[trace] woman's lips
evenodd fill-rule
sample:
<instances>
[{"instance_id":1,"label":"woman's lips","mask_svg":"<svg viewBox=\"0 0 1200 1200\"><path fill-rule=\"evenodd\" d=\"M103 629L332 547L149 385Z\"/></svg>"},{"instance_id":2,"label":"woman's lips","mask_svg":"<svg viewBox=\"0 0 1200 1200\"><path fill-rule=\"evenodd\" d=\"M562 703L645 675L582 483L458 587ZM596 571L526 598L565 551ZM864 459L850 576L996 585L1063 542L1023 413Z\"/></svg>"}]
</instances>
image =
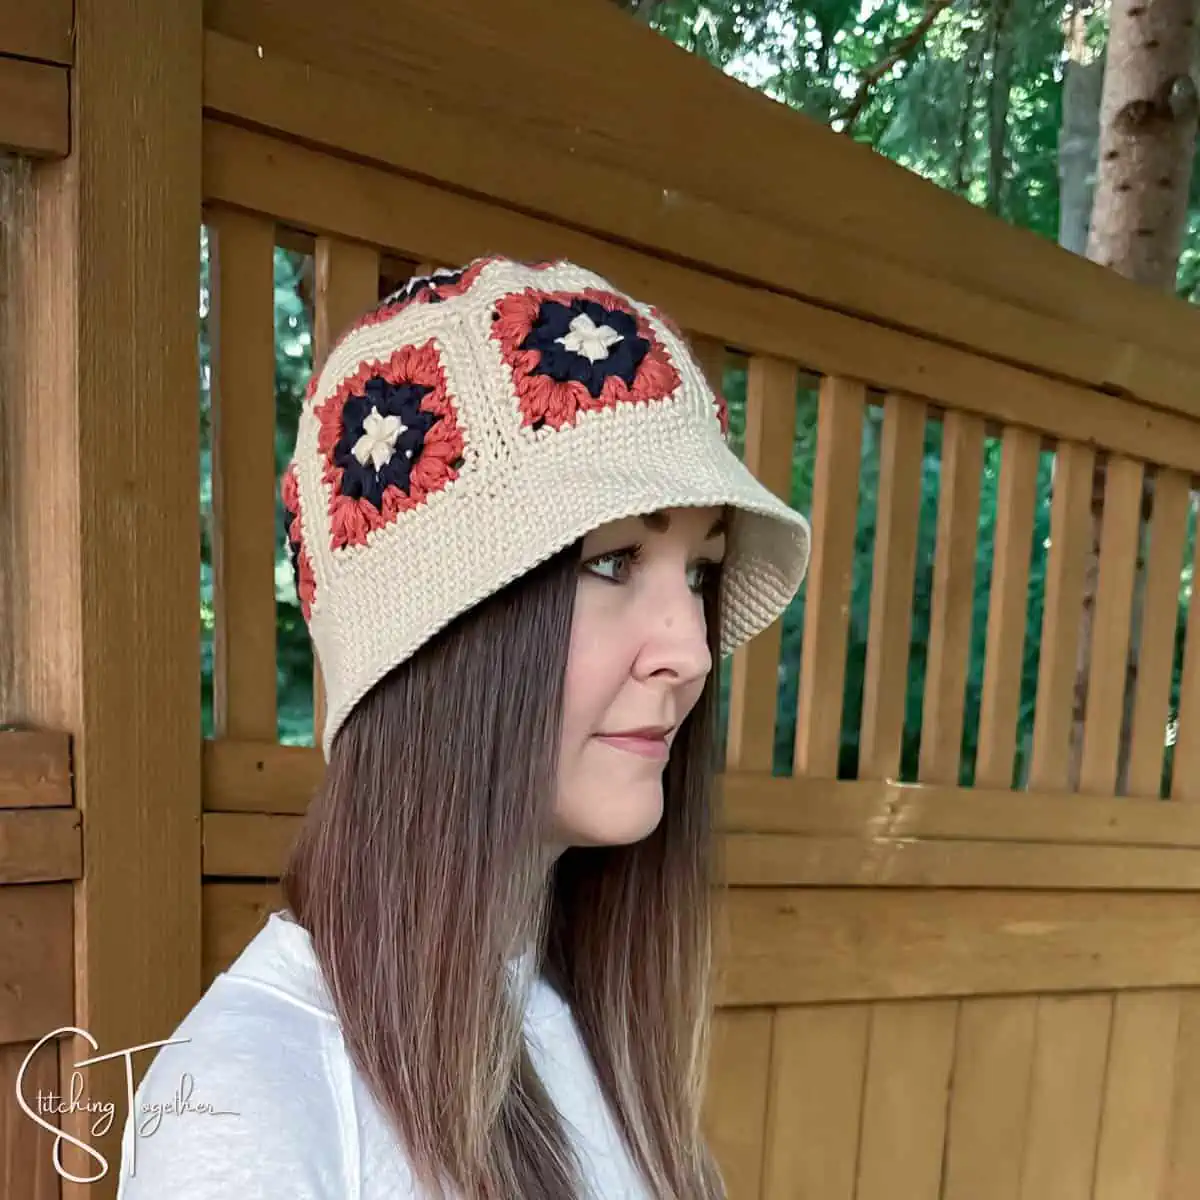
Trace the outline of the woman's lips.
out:
<instances>
[{"instance_id":1,"label":"woman's lips","mask_svg":"<svg viewBox=\"0 0 1200 1200\"><path fill-rule=\"evenodd\" d=\"M647 758L662 761L668 759L669 747L665 737L629 735L596 735L598 740L618 749Z\"/></svg>"}]
</instances>

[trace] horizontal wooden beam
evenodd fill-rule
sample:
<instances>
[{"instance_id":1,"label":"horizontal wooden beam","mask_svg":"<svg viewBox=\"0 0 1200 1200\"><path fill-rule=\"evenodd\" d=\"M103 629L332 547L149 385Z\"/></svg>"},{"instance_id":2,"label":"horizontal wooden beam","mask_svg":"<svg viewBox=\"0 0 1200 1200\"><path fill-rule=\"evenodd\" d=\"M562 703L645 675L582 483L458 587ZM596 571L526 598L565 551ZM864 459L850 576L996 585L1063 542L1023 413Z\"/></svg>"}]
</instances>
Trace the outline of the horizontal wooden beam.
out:
<instances>
[{"instance_id":1,"label":"horizontal wooden beam","mask_svg":"<svg viewBox=\"0 0 1200 1200\"><path fill-rule=\"evenodd\" d=\"M725 894L717 959L717 1002L722 1008L930 996L1045 993L1200 985L1200 894L1116 894L1026 891L889 889L737 889ZM282 901L277 883L205 883L203 888L205 984L233 961Z\"/></svg>"},{"instance_id":2,"label":"horizontal wooden beam","mask_svg":"<svg viewBox=\"0 0 1200 1200\"><path fill-rule=\"evenodd\" d=\"M908 837L820 837L786 834L728 833L721 835L722 882L733 887L876 887L1200 891L1200 849L1186 848L1038 843L1011 840L924 840ZM303 818L294 815L210 812L203 818L203 874L209 878L278 879Z\"/></svg>"},{"instance_id":3,"label":"horizontal wooden beam","mask_svg":"<svg viewBox=\"0 0 1200 1200\"><path fill-rule=\"evenodd\" d=\"M82 877L83 852L82 843L82 813L79 809L20 809L0 811L0 884L14 884L74 880Z\"/></svg>"},{"instance_id":4,"label":"horizontal wooden beam","mask_svg":"<svg viewBox=\"0 0 1200 1200\"><path fill-rule=\"evenodd\" d=\"M281 876L288 851L300 828L302 817L292 815L247 813L209 812L203 816L203 845L202 870L205 877L263 878L272 879Z\"/></svg>"},{"instance_id":5,"label":"horizontal wooden beam","mask_svg":"<svg viewBox=\"0 0 1200 1200\"><path fill-rule=\"evenodd\" d=\"M32 157L58 158L66 156L70 147L69 71L64 67L0 56L0 151L9 151Z\"/></svg>"},{"instance_id":6,"label":"horizontal wooden beam","mask_svg":"<svg viewBox=\"0 0 1200 1200\"><path fill-rule=\"evenodd\" d=\"M733 772L719 777L718 828L730 834L803 836L818 839L1018 842L1107 846L1200 848L1200 806L1138 798L1108 798L1069 794L1018 792L886 782L790 778L752 772ZM303 814L323 778L324 760L316 748L220 739L205 742L203 755L204 807L208 812Z\"/></svg>"},{"instance_id":7,"label":"horizontal wooden beam","mask_svg":"<svg viewBox=\"0 0 1200 1200\"><path fill-rule=\"evenodd\" d=\"M1105 890L1200 891L1200 849L1037 843L1017 841L963 841L889 837L835 838L791 835L726 833L721 841L725 860L724 883L738 887L817 886Z\"/></svg>"},{"instance_id":8,"label":"horizontal wooden beam","mask_svg":"<svg viewBox=\"0 0 1200 1200\"><path fill-rule=\"evenodd\" d=\"M491 250L533 260L563 256L582 261L641 297L661 306L686 328L739 349L779 357L809 369L924 398L939 406L969 412L1192 472L1200 470L1200 421L1058 380L801 301L645 255L597 237L359 163L353 163L257 133L209 120L204 129L204 187L206 200L244 208L319 233L337 235L433 261L461 262Z\"/></svg>"},{"instance_id":9,"label":"horizontal wooden beam","mask_svg":"<svg viewBox=\"0 0 1200 1200\"><path fill-rule=\"evenodd\" d=\"M323 777L324 761L320 751L314 747L286 746L271 742L249 742L230 739L205 740L202 759L202 784L203 808L208 811L256 813L303 814Z\"/></svg>"},{"instance_id":10,"label":"horizontal wooden beam","mask_svg":"<svg viewBox=\"0 0 1200 1200\"><path fill-rule=\"evenodd\" d=\"M0 730L0 809L35 806L66 807L72 805L71 748L69 735L53 732L16 730Z\"/></svg>"},{"instance_id":11,"label":"horizontal wooden beam","mask_svg":"<svg viewBox=\"0 0 1200 1200\"><path fill-rule=\"evenodd\" d=\"M681 202L687 218L703 203L802 234L815 243L857 251L861 276L870 281L880 265L900 265L914 272L914 287L889 297L891 305L922 308L922 277L933 277L1110 339L1119 383L1153 367L1158 353L1200 366L1200 314L1177 301L1138 287L1026 230L1013 228L963 199L731 78L597 0L547 7L539 0L508 0L500 7L469 0L407 0L333 16L321 0L297 0L284 11L271 0L213 0L205 9L209 28L244 42L268 67L279 58L315 65L341 79L396 89L363 124L376 130L389 113L403 137L416 111L459 115L516 144L509 171L523 170L528 146L535 143L563 171L570 160L595 163L658 187L663 206ZM486 148L485 139L453 139L443 152L471 162ZM619 188L604 193L615 220L624 221ZM538 89L513 88L510 81L537 73ZM542 97L555 94L554 112L548 115Z\"/></svg>"},{"instance_id":12,"label":"horizontal wooden beam","mask_svg":"<svg viewBox=\"0 0 1200 1200\"><path fill-rule=\"evenodd\" d=\"M1200 985L1200 894L903 889L734 889L725 894L717 994L719 1005L743 1006L928 996L1037 993Z\"/></svg>"},{"instance_id":13,"label":"horizontal wooden beam","mask_svg":"<svg viewBox=\"0 0 1200 1200\"><path fill-rule=\"evenodd\" d=\"M202 985L206 989L217 975L228 968L264 924L270 912L282 906L283 896L277 883L205 883L202 889Z\"/></svg>"},{"instance_id":14,"label":"horizontal wooden beam","mask_svg":"<svg viewBox=\"0 0 1200 1200\"><path fill-rule=\"evenodd\" d=\"M829 239L800 233L682 191L666 193L655 181L545 145L501 124L413 101L411 91L395 80L341 76L279 54L259 55L256 47L210 31L206 37L205 106L210 113L253 124L343 155L353 155L444 182L659 255L702 264L735 280L752 280L781 292L988 354L1090 384L1128 387L1131 347L1076 324L978 293L873 255L868 265L861 250ZM1195 411L1194 389L1187 372L1171 359L1158 354L1139 382L1160 403L1169 392Z\"/></svg>"},{"instance_id":15,"label":"horizontal wooden beam","mask_svg":"<svg viewBox=\"0 0 1200 1200\"><path fill-rule=\"evenodd\" d=\"M0 55L18 57L67 66L73 62L74 25L73 0L13 0L0 6Z\"/></svg>"},{"instance_id":16,"label":"horizontal wooden beam","mask_svg":"<svg viewBox=\"0 0 1200 1200\"><path fill-rule=\"evenodd\" d=\"M1140 798L1110 798L1046 792L1038 793L885 782L774 777L766 774L734 773L721 776L720 827L730 832L754 834L790 834L823 837L1024 841L1038 843L1200 848L1200 806Z\"/></svg>"},{"instance_id":17,"label":"horizontal wooden beam","mask_svg":"<svg viewBox=\"0 0 1200 1200\"><path fill-rule=\"evenodd\" d=\"M36 1041L57 1027L74 1023L74 990L73 885L66 883L0 886L0 1043Z\"/></svg>"}]
</instances>

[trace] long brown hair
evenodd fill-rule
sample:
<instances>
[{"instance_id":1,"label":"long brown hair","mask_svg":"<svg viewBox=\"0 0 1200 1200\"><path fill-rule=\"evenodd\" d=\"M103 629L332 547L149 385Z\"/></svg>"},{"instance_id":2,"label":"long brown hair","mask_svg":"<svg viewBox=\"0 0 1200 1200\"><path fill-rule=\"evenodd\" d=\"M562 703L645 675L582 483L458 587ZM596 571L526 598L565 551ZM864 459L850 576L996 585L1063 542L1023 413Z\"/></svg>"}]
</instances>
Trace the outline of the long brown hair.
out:
<instances>
[{"instance_id":1,"label":"long brown hair","mask_svg":"<svg viewBox=\"0 0 1200 1200\"><path fill-rule=\"evenodd\" d=\"M716 878L711 813L717 669L675 740L664 778L664 815L654 833L632 846L567 848L549 868L544 845L555 794L565 673L580 554L578 542L451 623L363 698L335 737L323 785L311 805L282 880L286 905L311 935L341 1021L348 1050L398 1134L415 1177L432 1197L459 1196L472 1200L569 1200L582 1192L570 1144L528 1057L521 1029L526 986L512 988L511 963L533 963L570 1006L626 1143L656 1200L722 1200L726 1190L700 1128L710 1029L712 888ZM718 583L711 576L704 600L714 664L718 659Z\"/></svg>"}]
</instances>

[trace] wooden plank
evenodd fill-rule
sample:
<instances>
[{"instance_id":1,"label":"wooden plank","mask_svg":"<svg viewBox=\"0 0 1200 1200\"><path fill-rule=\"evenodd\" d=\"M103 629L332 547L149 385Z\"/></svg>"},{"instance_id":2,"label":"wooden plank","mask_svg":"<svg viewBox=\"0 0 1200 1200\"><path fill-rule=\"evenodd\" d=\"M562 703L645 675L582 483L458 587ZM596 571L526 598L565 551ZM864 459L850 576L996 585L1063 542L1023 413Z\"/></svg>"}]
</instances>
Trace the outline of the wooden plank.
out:
<instances>
[{"instance_id":1,"label":"wooden plank","mask_svg":"<svg viewBox=\"0 0 1200 1200\"><path fill-rule=\"evenodd\" d=\"M273 741L277 734L276 616L274 573L277 548L274 379L275 365L273 300L275 228L272 221L218 208L207 215L211 238L212 344L214 651L214 725L217 736Z\"/></svg>"},{"instance_id":2,"label":"wooden plank","mask_svg":"<svg viewBox=\"0 0 1200 1200\"><path fill-rule=\"evenodd\" d=\"M1193 817L1190 810L1143 798L1077 797L1068 808L1056 802L1054 793L1015 793L1007 791L861 781L837 781L771 777L759 774L739 773L721 776L720 830L741 833L784 833L832 837L941 839L1139 846L1200 846L1200 813Z\"/></svg>"},{"instance_id":3,"label":"wooden plank","mask_svg":"<svg viewBox=\"0 0 1200 1200\"><path fill-rule=\"evenodd\" d=\"M958 1004L948 1001L927 1001L918 1003L875 1004L872 1015L863 1106L856 1200L932 1200L939 1195Z\"/></svg>"},{"instance_id":4,"label":"wooden plank","mask_svg":"<svg viewBox=\"0 0 1200 1200\"><path fill-rule=\"evenodd\" d=\"M861 447L866 391L862 384L841 377L821 380L811 519L813 534L806 586L806 599L795 744L794 773L820 777L836 777L840 742L850 592L852 585Z\"/></svg>"},{"instance_id":5,"label":"wooden plank","mask_svg":"<svg viewBox=\"0 0 1200 1200\"><path fill-rule=\"evenodd\" d=\"M0 1045L12 1042L35 1042L53 1029L74 1023L73 991L74 987L72 883L49 883L0 887Z\"/></svg>"},{"instance_id":6,"label":"wooden plank","mask_svg":"<svg viewBox=\"0 0 1200 1200\"><path fill-rule=\"evenodd\" d=\"M0 730L0 809L19 807L66 807L72 804L71 747L69 735L54 732L17 730Z\"/></svg>"},{"instance_id":7,"label":"wooden plank","mask_svg":"<svg viewBox=\"0 0 1200 1200\"><path fill-rule=\"evenodd\" d=\"M17 1077L24 1064L24 1074L20 1082L21 1094L27 1104L36 1111L38 1093L61 1093L59 1086L59 1057L57 1044L51 1041L34 1051L35 1041L0 1046L0 1195L27 1200L60 1200L62 1179L53 1166L54 1137L30 1119L17 1103ZM95 1159L90 1160L91 1170L75 1168L64 1153L63 1161L68 1170L85 1175L94 1172ZM55 1113L45 1112L38 1115L52 1126L59 1123Z\"/></svg>"},{"instance_id":8,"label":"wooden plank","mask_svg":"<svg viewBox=\"0 0 1200 1200\"><path fill-rule=\"evenodd\" d=\"M13 282L25 308L4 358L16 357L24 385L4 397L8 461L16 467L12 504L0 505L1 544L20 548L3 566L21 578L12 628L19 631L6 680L5 713L25 723L71 734L87 869L77 882L0 888L4 896L33 892L62 898L61 938L33 937L6 919L0 946L25 945L38 957L0 987L0 1025L32 1005L26 1029L5 1028L0 1038L38 1036L62 1024L89 1029L111 1046L129 1046L169 1031L200 995L199 844L201 729L197 555L200 533L197 295L203 28L200 0L160 6L133 0L78 0L75 16L79 54L72 71L74 153L65 168L33 171L28 210L15 217L20 247ZM111 1164L119 1158L120 1123L98 1137L89 1136L90 1114L64 1113L64 1131L87 1138ZM89 1094L124 1096L123 1065L115 1060L88 1069ZM63 1046L64 1065L85 1057L83 1039Z\"/></svg>"},{"instance_id":9,"label":"wooden plank","mask_svg":"<svg viewBox=\"0 0 1200 1200\"><path fill-rule=\"evenodd\" d=\"M700 365L707 381L714 391L723 394L725 369L728 362L728 350L721 340L694 334L688 338L689 346Z\"/></svg>"},{"instance_id":10,"label":"wooden plank","mask_svg":"<svg viewBox=\"0 0 1200 1200\"><path fill-rule=\"evenodd\" d=\"M230 739L204 741L202 755L203 809L213 811L303 814L323 777L324 764L320 751L309 747L287 746L269 742L242 742Z\"/></svg>"},{"instance_id":11,"label":"wooden plank","mask_svg":"<svg viewBox=\"0 0 1200 1200\"><path fill-rule=\"evenodd\" d=\"M1118 456L1111 458L1106 467L1104 509L1099 555L1099 572L1093 620L1079 791L1093 794L1111 794L1115 791L1123 714L1134 578L1136 572L1144 464Z\"/></svg>"},{"instance_id":12,"label":"wooden plank","mask_svg":"<svg viewBox=\"0 0 1200 1200\"><path fill-rule=\"evenodd\" d=\"M1200 799L1200 604L1189 603L1181 677L1178 721L1174 751L1170 794L1172 799L1190 801ZM1195 580L1200 580L1200 535L1195 538L1192 564L1193 598L1196 592Z\"/></svg>"},{"instance_id":13,"label":"wooden plank","mask_svg":"<svg viewBox=\"0 0 1200 1200\"><path fill-rule=\"evenodd\" d=\"M1012 426L1004 429L996 510L996 523L975 776L975 783L985 787L1012 786L1026 622L1026 614L1040 444L1036 433Z\"/></svg>"},{"instance_id":14,"label":"wooden plank","mask_svg":"<svg viewBox=\"0 0 1200 1200\"><path fill-rule=\"evenodd\" d=\"M924 397L938 405L1040 430L1054 437L1092 443L1160 464L1191 471L1200 459L1200 422L1162 409L1145 407L1115 395L1064 382L782 295L654 258L597 237L359 163L339 159L209 120L205 125L204 173L206 197L266 214L302 228L352 238L408 254L416 237L422 249L442 261L459 262L496 250L533 261L562 256L586 262L615 283L652 298L683 327L751 353L762 353L793 361L823 375L860 379L868 385Z\"/></svg>"},{"instance_id":15,"label":"wooden plank","mask_svg":"<svg viewBox=\"0 0 1200 1200\"><path fill-rule=\"evenodd\" d=\"M1172 1106L1167 1175L1161 1196L1163 1200L1189 1200L1200 1193L1200 1140L1195 1136L1200 1123L1200 992L1188 991L1180 995L1179 1033L1175 1061L1175 1083Z\"/></svg>"},{"instance_id":16,"label":"wooden plank","mask_svg":"<svg viewBox=\"0 0 1200 1200\"><path fill-rule=\"evenodd\" d=\"M373 247L328 237L317 237L315 252L316 294L314 317L314 342L313 371L319 373L334 343L357 319L379 302L381 263L379 251ZM321 745L325 716L325 693L320 663L314 650L313 688L314 744Z\"/></svg>"},{"instance_id":17,"label":"wooden plank","mask_svg":"<svg viewBox=\"0 0 1200 1200\"><path fill-rule=\"evenodd\" d=\"M82 819L79 809L25 810L0 811L0 885L77 879L82 877Z\"/></svg>"},{"instance_id":18,"label":"wooden plank","mask_svg":"<svg viewBox=\"0 0 1200 1200\"><path fill-rule=\"evenodd\" d=\"M288 853L298 834L302 820L299 816L274 814L210 812L203 817L203 848L202 871L206 877L235 877L278 878L282 873Z\"/></svg>"},{"instance_id":19,"label":"wooden plank","mask_svg":"<svg viewBox=\"0 0 1200 1200\"><path fill-rule=\"evenodd\" d=\"M722 957L716 1002L723 1006L774 1005L929 996L994 995L1196 986L1200 983L1200 897L1194 893L1137 893L958 889L953 895L928 889L733 888L724 901L730 935Z\"/></svg>"},{"instance_id":20,"label":"wooden plank","mask_svg":"<svg viewBox=\"0 0 1200 1200\"><path fill-rule=\"evenodd\" d=\"M907 837L834 838L771 834L730 833L723 836L724 884L741 887L816 886L882 887L974 887L1036 889L1109 889L1181 891L1200 890L1200 851L1195 849L1049 844L1014 841L923 841ZM265 850L253 844L240 849L238 862L268 864L277 860ZM246 869L235 873L267 874L271 871Z\"/></svg>"},{"instance_id":21,"label":"wooden plank","mask_svg":"<svg viewBox=\"0 0 1200 1200\"><path fill-rule=\"evenodd\" d=\"M945 1176L939 1196L945 1200L1019 1200L1022 1162L1027 1133L1029 1098L1034 1048L1037 1001L1032 996L1013 999L985 997L961 1001L954 1064L954 1084L949 1113Z\"/></svg>"},{"instance_id":22,"label":"wooden plank","mask_svg":"<svg viewBox=\"0 0 1200 1200\"><path fill-rule=\"evenodd\" d=\"M69 72L66 68L0 56L0 150L38 158L62 158L69 152L71 135L70 124Z\"/></svg>"},{"instance_id":23,"label":"wooden plank","mask_svg":"<svg viewBox=\"0 0 1200 1200\"><path fill-rule=\"evenodd\" d=\"M1093 1193L1094 1200L1133 1200L1145 1196L1159 1196L1166 1174L1180 1017L1180 995L1176 992L1154 992L1116 996Z\"/></svg>"},{"instance_id":24,"label":"wooden plank","mask_svg":"<svg viewBox=\"0 0 1200 1200\"><path fill-rule=\"evenodd\" d=\"M277 883L244 883L204 883L202 891L203 913L203 948L202 971L203 986L207 989L218 974L227 969L264 925L271 912L283 907L283 898Z\"/></svg>"},{"instance_id":25,"label":"wooden plank","mask_svg":"<svg viewBox=\"0 0 1200 1200\"><path fill-rule=\"evenodd\" d=\"M975 566L985 425L976 417L950 411L945 415L931 605L931 621L927 658L918 774L923 782L954 785L958 780L973 605Z\"/></svg>"},{"instance_id":26,"label":"wooden plank","mask_svg":"<svg viewBox=\"0 0 1200 1200\"><path fill-rule=\"evenodd\" d=\"M1029 787L1041 791L1067 791L1070 775L1070 750L1086 557L1090 551L1092 531L1091 510L1095 456L1091 446L1066 441L1057 447L1052 488L1050 548L1046 570L1044 611L1040 642Z\"/></svg>"},{"instance_id":27,"label":"wooden plank","mask_svg":"<svg viewBox=\"0 0 1200 1200\"><path fill-rule=\"evenodd\" d=\"M1057 997L1045 996L1037 999L1036 1038L1031 1082L1020 1200L1091 1200L1113 1001L1109 995Z\"/></svg>"},{"instance_id":28,"label":"wooden plank","mask_svg":"<svg viewBox=\"0 0 1200 1200\"><path fill-rule=\"evenodd\" d=\"M860 778L894 778L899 775L904 721L917 537L920 508L926 409L919 400L893 393L885 398L875 540L858 771Z\"/></svg>"},{"instance_id":29,"label":"wooden plank","mask_svg":"<svg viewBox=\"0 0 1200 1200\"><path fill-rule=\"evenodd\" d=\"M0 54L68 66L73 62L73 0L40 0L35 4L18 3L5 5L0 11Z\"/></svg>"},{"instance_id":30,"label":"wooden plank","mask_svg":"<svg viewBox=\"0 0 1200 1200\"><path fill-rule=\"evenodd\" d=\"M1183 562L1190 502L1190 477L1178 472L1162 471L1155 478L1153 508L1150 526L1150 549L1146 572L1131 733L1127 791L1131 795L1158 798L1161 787L1178 614L1181 570Z\"/></svg>"},{"instance_id":31,"label":"wooden plank","mask_svg":"<svg viewBox=\"0 0 1200 1200\"><path fill-rule=\"evenodd\" d=\"M735 653L732 665L726 763L740 768L770 771L773 763L782 631L782 617ZM795 364L753 355L748 366L744 462L757 478L780 498L790 502L796 420L797 370Z\"/></svg>"},{"instance_id":32,"label":"wooden plank","mask_svg":"<svg viewBox=\"0 0 1200 1200\"><path fill-rule=\"evenodd\" d=\"M778 259L777 271L842 305L913 327L936 329L952 343L993 346L1003 336L1011 352L1048 370L1146 394L1170 382L1187 404L1187 364L1195 364L1196 321L1164 297L1150 298L1023 231L996 228L972 207L804 121L593 5L554 19L588 23L555 46L537 42L557 36L541 10L508 14L503 28L480 31L477 11L447 14L409 3L391 11L398 32L382 37L375 13L369 28L332 27L316 7L262 22L261 5L221 3L210 18L213 29L246 42L209 48L206 104L261 125L287 129L298 138L344 147L357 155L446 180L457 187L496 195L512 206L554 212L570 223L659 244L669 223L697 232L677 255L700 262L717 247L748 247L727 265L747 275L747 252ZM570 57L556 88L565 94L551 121L531 98L503 86L533 70L547 87L566 43L595 45L600 32L622 39L596 61L621 61L643 104L651 93L672 119L663 130L640 129L638 102L599 68ZM762 160L819 165L828 188L853 200L832 207L813 197L796 198L799 175L765 169ZM716 162L699 164L685 151L698 138L721 148ZM537 24L537 38L516 41L505 35L523 19ZM789 238L785 247L753 235L750 223ZM410 38L429 48L418 65L403 50ZM966 264L954 246L977 248L982 261ZM623 202L602 213L595 198L615 196ZM265 43L275 52L256 63L254 47ZM378 62L366 81L361 74L365 61ZM399 112L405 120L388 123L380 114Z\"/></svg>"},{"instance_id":33,"label":"wooden plank","mask_svg":"<svg viewBox=\"0 0 1200 1200\"><path fill-rule=\"evenodd\" d=\"M869 1005L787 1007L775 1013L775 1037L772 1052L771 1101L767 1119L765 1176L762 1191L730 1191L730 1195L762 1196L762 1200L788 1200L797 1196L819 1200L854 1200L858 1165L858 1150L871 1014Z\"/></svg>"},{"instance_id":34,"label":"wooden plank","mask_svg":"<svg viewBox=\"0 0 1200 1200\"><path fill-rule=\"evenodd\" d=\"M713 1018L713 1040L702 1113L705 1135L725 1179L730 1195L759 1196L763 1166L763 1148L774 1014L768 1009L745 1010L716 1011Z\"/></svg>"}]
</instances>

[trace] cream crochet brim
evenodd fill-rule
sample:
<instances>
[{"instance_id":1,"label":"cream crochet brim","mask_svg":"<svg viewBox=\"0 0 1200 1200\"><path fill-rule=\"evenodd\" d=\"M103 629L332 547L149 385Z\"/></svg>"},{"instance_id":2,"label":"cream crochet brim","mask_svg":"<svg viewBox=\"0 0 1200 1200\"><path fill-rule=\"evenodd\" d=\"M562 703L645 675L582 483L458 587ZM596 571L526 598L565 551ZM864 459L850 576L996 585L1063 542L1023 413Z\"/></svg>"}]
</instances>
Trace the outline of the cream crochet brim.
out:
<instances>
[{"instance_id":1,"label":"cream crochet brim","mask_svg":"<svg viewBox=\"0 0 1200 1200\"><path fill-rule=\"evenodd\" d=\"M724 442L711 390L685 343L631 299L666 348L682 382L674 394L660 401L580 413L573 425L561 429L517 430L518 405L500 352L489 338L492 303L514 287L611 289L611 285L571 263L536 271L503 261L484 269L465 296L416 307L351 333L334 351L302 413L294 462L305 539L316 581L309 624L324 678L327 708L321 748L328 759L334 736L356 703L385 675L461 614L604 523L667 508L725 506L730 518L722 586L721 654L727 655L776 620L796 594L808 566L810 540L809 522L759 482ZM467 442L466 464L455 481L359 544L330 551L329 485L323 478L314 410L364 361L386 359L399 344L435 343Z\"/></svg>"}]
</instances>

